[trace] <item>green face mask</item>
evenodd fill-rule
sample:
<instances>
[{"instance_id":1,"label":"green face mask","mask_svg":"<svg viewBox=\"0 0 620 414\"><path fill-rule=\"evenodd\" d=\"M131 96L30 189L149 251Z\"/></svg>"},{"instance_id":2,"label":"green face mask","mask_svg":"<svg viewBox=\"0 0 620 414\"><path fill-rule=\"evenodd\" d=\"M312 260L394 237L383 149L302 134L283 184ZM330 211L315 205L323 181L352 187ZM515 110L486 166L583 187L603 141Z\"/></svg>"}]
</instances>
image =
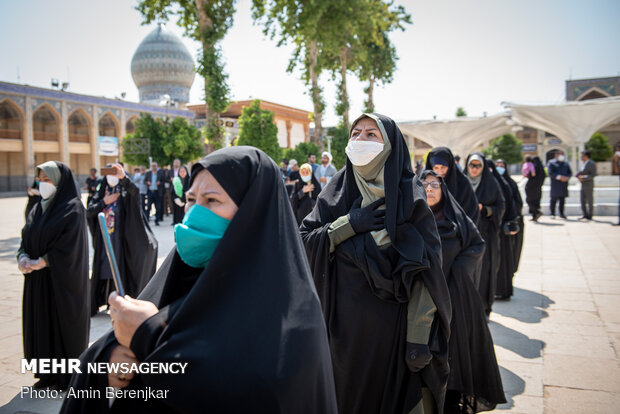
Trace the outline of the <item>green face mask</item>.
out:
<instances>
[{"instance_id":1,"label":"green face mask","mask_svg":"<svg viewBox=\"0 0 620 414\"><path fill-rule=\"evenodd\" d=\"M198 205L193 205L187 212L181 224L176 224L174 230L175 239L177 246L177 250L182 260L190 266L197 268L202 268L206 266L231 221L221 217L205 207Z\"/></svg>"}]
</instances>

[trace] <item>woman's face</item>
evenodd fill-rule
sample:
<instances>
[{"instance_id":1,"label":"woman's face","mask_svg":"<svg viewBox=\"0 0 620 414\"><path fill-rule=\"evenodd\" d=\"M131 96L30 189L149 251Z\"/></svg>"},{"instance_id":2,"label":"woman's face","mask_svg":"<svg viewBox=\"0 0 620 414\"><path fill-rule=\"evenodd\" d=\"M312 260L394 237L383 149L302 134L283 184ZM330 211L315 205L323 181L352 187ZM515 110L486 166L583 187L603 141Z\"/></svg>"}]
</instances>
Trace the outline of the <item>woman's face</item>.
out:
<instances>
[{"instance_id":1,"label":"woman's face","mask_svg":"<svg viewBox=\"0 0 620 414\"><path fill-rule=\"evenodd\" d=\"M425 187L427 198L427 202L430 207L434 206L441 201L442 195L441 183L439 179L432 175L427 175L423 183L424 188Z\"/></svg>"},{"instance_id":2,"label":"woman's face","mask_svg":"<svg viewBox=\"0 0 620 414\"><path fill-rule=\"evenodd\" d=\"M179 176L184 179L187 175L187 170L186 172L185 168L180 168L179 171Z\"/></svg>"},{"instance_id":3,"label":"woman's face","mask_svg":"<svg viewBox=\"0 0 620 414\"><path fill-rule=\"evenodd\" d=\"M312 171L306 168L299 170L300 175L304 177L310 176L312 173Z\"/></svg>"},{"instance_id":4,"label":"woman's face","mask_svg":"<svg viewBox=\"0 0 620 414\"><path fill-rule=\"evenodd\" d=\"M502 162L497 162L496 165L496 167L501 167L505 169L506 169L506 165Z\"/></svg>"},{"instance_id":5,"label":"woman's face","mask_svg":"<svg viewBox=\"0 0 620 414\"><path fill-rule=\"evenodd\" d=\"M187 202L185 207L185 211L195 204L197 204L207 208L219 216L228 220L232 220L239 208L209 171L203 169L198 173L186 195Z\"/></svg>"},{"instance_id":6,"label":"woman's face","mask_svg":"<svg viewBox=\"0 0 620 414\"><path fill-rule=\"evenodd\" d=\"M46 182L52 184L54 184L53 183L49 177L47 176L43 170L40 170L38 176L39 182Z\"/></svg>"},{"instance_id":7,"label":"woman's face","mask_svg":"<svg viewBox=\"0 0 620 414\"><path fill-rule=\"evenodd\" d=\"M384 142L381 132L375 120L366 117L359 120L353 129L349 140L372 141L377 142L383 144Z\"/></svg>"},{"instance_id":8,"label":"woman's face","mask_svg":"<svg viewBox=\"0 0 620 414\"><path fill-rule=\"evenodd\" d=\"M449 167L444 165L439 164L435 164L432 168L434 172L435 172L441 176L444 179L449 169Z\"/></svg>"},{"instance_id":9,"label":"woman's face","mask_svg":"<svg viewBox=\"0 0 620 414\"><path fill-rule=\"evenodd\" d=\"M478 160L471 160L469 164L468 165L468 172L470 176L474 177L478 177L482 172L482 163Z\"/></svg>"}]
</instances>

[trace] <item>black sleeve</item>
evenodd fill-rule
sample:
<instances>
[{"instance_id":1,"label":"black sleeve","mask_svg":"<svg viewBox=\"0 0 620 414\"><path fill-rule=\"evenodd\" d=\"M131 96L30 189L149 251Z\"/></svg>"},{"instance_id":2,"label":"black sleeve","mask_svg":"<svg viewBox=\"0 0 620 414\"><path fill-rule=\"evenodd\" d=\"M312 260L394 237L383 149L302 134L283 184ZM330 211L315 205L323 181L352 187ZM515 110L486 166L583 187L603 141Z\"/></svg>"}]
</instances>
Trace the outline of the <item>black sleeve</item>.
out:
<instances>
[{"instance_id":1,"label":"black sleeve","mask_svg":"<svg viewBox=\"0 0 620 414\"><path fill-rule=\"evenodd\" d=\"M163 308L156 314L144 321L138 328L131 339L130 348L134 353L139 361L144 361L155 349L157 341L163 331L166 327L171 316L173 316L180 305L182 298Z\"/></svg>"}]
</instances>

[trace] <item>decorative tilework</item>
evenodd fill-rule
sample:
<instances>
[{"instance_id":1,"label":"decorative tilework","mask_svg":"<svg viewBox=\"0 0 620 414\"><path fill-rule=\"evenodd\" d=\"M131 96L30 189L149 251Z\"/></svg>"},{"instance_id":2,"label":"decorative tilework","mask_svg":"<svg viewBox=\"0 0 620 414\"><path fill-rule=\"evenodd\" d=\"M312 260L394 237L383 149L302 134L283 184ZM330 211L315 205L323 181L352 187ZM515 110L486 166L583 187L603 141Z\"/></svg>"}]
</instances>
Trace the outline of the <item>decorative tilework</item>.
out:
<instances>
[{"instance_id":1,"label":"decorative tilework","mask_svg":"<svg viewBox=\"0 0 620 414\"><path fill-rule=\"evenodd\" d=\"M67 107L68 111L69 114L73 113L74 110L78 108L80 108L83 110L92 117L92 110L90 106L87 106L78 104L68 103Z\"/></svg>"},{"instance_id":2,"label":"decorative tilework","mask_svg":"<svg viewBox=\"0 0 620 414\"><path fill-rule=\"evenodd\" d=\"M56 101L44 99L38 99L36 98L31 100L31 106L33 113L40 106L46 103L48 104L52 107L59 113L61 112L61 103L60 101Z\"/></svg>"},{"instance_id":3,"label":"decorative tilework","mask_svg":"<svg viewBox=\"0 0 620 414\"><path fill-rule=\"evenodd\" d=\"M9 99L23 110L25 110L25 101L24 97L20 96L1 94L0 95L0 101L6 98Z\"/></svg>"}]
</instances>

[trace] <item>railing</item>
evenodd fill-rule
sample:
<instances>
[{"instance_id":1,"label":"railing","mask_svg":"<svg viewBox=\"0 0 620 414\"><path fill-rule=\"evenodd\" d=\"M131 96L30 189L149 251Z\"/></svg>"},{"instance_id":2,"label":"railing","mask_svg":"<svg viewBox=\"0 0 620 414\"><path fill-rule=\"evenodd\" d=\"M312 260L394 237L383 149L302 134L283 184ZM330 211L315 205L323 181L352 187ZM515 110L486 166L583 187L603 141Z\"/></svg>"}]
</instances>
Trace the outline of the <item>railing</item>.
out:
<instances>
[{"instance_id":1,"label":"railing","mask_svg":"<svg viewBox=\"0 0 620 414\"><path fill-rule=\"evenodd\" d=\"M87 143L90 142L90 136L87 134L80 134L76 133L72 134L70 132L69 137L69 142L83 142Z\"/></svg>"},{"instance_id":2,"label":"railing","mask_svg":"<svg viewBox=\"0 0 620 414\"><path fill-rule=\"evenodd\" d=\"M58 141L58 133L56 132L48 132L38 131L34 130L33 135L34 140L47 141Z\"/></svg>"},{"instance_id":3,"label":"railing","mask_svg":"<svg viewBox=\"0 0 620 414\"><path fill-rule=\"evenodd\" d=\"M11 139L21 139L21 131L19 130L4 129L0 129L0 138Z\"/></svg>"}]
</instances>

